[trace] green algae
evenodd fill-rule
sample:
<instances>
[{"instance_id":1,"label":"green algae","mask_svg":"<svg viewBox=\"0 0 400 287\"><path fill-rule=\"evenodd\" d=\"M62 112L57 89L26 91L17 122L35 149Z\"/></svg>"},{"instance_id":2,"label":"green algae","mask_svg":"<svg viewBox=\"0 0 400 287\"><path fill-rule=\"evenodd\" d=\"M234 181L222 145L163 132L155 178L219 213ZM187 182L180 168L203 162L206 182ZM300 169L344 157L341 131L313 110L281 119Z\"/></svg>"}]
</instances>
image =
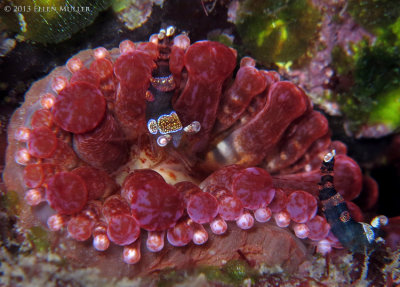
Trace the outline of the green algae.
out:
<instances>
[{"instance_id":1,"label":"green algae","mask_svg":"<svg viewBox=\"0 0 400 287\"><path fill-rule=\"evenodd\" d=\"M337 74L342 75L346 75L350 74L354 70L355 62L355 57L352 57L346 54L346 52L339 46L335 46L332 50L331 54L332 58L332 62L331 67L335 70ZM355 47L357 50L357 48L354 44L350 47ZM355 52L353 48L353 52Z\"/></svg>"},{"instance_id":2,"label":"green algae","mask_svg":"<svg viewBox=\"0 0 400 287\"><path fill-rule=\"evenodd\" d=\"M23 40L27 39L35 42L46 43L58 43L69 38L75 33L92 23L99 13L107 8L111 5L110 0L102 0L96 1L82 0L6 0L5 5L10 11L1 15L1 18L10 30L19 33L19 38Z\"/></svg>"},{"instance_id":3,"label":"green algae","mask_svg":"<svg viewBox=\"0 0 400 287\"><path fill-rule=\"evenodd\" d=\"M245 280L249 280L254 283L258 273L255 269L251 268L245 261L241 260L231 260L221 267L208 266L200 267L198 271L206 275L207 280L212 282L223 283L229 286L241 286Z\"/></svg>"},{"instance_id":4,"label":"green algae","mask_svg":"<svg viewBox=\"0 0 400 287\"><path fill-rule=\"evenodd\" d=\"M5 209L9 215L15 214L19 214L18 213L20 209L20 200L17 192L10 190L9 190L0 196L0 205L1 209Z\"/></svg>"},{"instance_id":5,"label":"green algae","mask_svg":"<svg viewBox=\"0 0 400 287\"><path fill-rule=\"evenodd\" d=\"M349 128L354 131L362 125L384 124L388 130L394 131L400 127L400 6L398 1L388 0L377 1L373 0L349 0L347 10L355 21L377 37L373 44L369 45L366 40L352 46L352 55L342 54L342 59L347 57L347 62L336 62L336 72L340 75L346 75L351 77L354 83L351 89L340 96L341 100L342 110L351 121ZM339 58L333 54L334 61Z\"/></svg>"},{"instance_id":6,"label":"green algae","mask_svg":"<svg viewBox=\"0 0 400 287\"><path fill-rule=\"evenodd\" d=\"M379 38L374 45L370 46L365 40L352 46L352 52L354 55L347 55L341 48L337 47L332 51L333 67L338 75L349 78L353 85L347 91L341 91L338 99L343 112L351 120L350 129L355 130L364 124L384 124L391 130L397 129L400 125L400 50L398 46L388 45L387 38L381 39Z\"/></svg>"},{"instance_id":7,"label":"green algae","mask_svg":"<svg viewBox=\"0 0 400 287\"><path fill-rule=\"evenodd\" d=\"M164 0L112 0L112 8L117 15L119 19L128 29L133 30L143 25L147 21L150 16L152 12L153 5L158 5L162 6Z\"/></svg>"},{"instance_id":8,"label":"green algae","mask_svg":"<svg viewBox=\"0 0 400 287\"><path fill-rule=\"evenodd\" d=\"M354 75L356 88L355 92L357 97L361 99L369 99L367 98L379 99L378 95L385 93L400 85L400 58L399 49L396 47L388 47L378 44L371 47L367 46L362 49L355 65Z\"/></svg>"},{"instance_id":9,"label":"green algae","mask_svg":"<svg viewBox=\"0 0 400 287\"><path fill-rule=\"evenodd\" d=\"M222 286L243 286L244 282L250 283L254 284L259 276L259 272L255 269L251 267L243 260L233 260L229 261L221 267L213 266L200 266L191 270L182 270L178 271L173 269L165 270L159 275L159 279L157 285L159 287L169 287L184 282L189 277L199 277L203 276L208 282L212 282L216 284L222 284Z\"/></svg>"},{"instance_id":10,"label":"green algae","mask_svg":"<svg viewBox=\"0 0 400 287\"><path fill-rule=\"evenodd\" d=\"M390 131L394 131L400 127L400 10L400 6L397 1L381 0L383 1L365 0L361 1L355 0L349 0L347 10L358 23L377 37L372 45L366 40L352 45L350 51L346 52L337 47L332 51L333 67L339 77L345 77L354 83L352 87L344 91L339 91L339 101L341 109L350 121L349 129L356 131L360 126L382 124Z\"/></svg>"},{"instance_id":11,"label":"green algae","mask_svg":"<svg viewBox=\"0 0 400 287\"><path fill-rule=\"evenodd\" d=\"M389 28L394 36L395 36L394 43L395 46L399 47L400 45L400 16L393 24L389 26Z\"/></svg>"},{"instance_id":12,"label":"green algae","mask_svg":"<svg viewBox=\"0 0 400 287\"><path fill-rule=\"evenodd\" d=\"M122 11L128 7L131 3L133 1L129 0L113 0L112 3L112 8L114 11L114 12L118 13Z\"/></svg>"},{"instance_id":13,"label":"green algae","mask_svg":"<svg viewBox=\"0 0 400 287\"><path fill-rule=\"evenodd\" d=\"M173 269L169 269L167 270L163 270L159 275L159 279L157 285L159 287L168 287L173 286L177 283L181 282L184 278L184 274Z\"/></svg>"},{"instance_id":14,"label":"green algae","mask_svg":"<svg viewBox=\"0 0 400 287\"><path fill-rule=\"evenodd\" d=\"M35 250L39 252L45 252L49 251L50 245L49 239L48 236L48 231L47 231L43 228L39 226L35 226L31 228L30 228L27 233L27 238L32 244Z\"/></svg>"},{"instance_id":15,"label":"green algae","mask_svg":"<svg viewBox=\"0 0 400 287\"><path fill-rule=\"evenodd\" d=\"M400 15L400 6L398 0L349 0L347 4L347 10L358 23L369 31L378 36L385 31L387 27L391 25Z\"/></svg>"},{"instance_id":16,"label":"green algae","mask_svg":"<svg viewBox=\"0 0 400 287\"><path fill-rule=\"evenodd\" d=\"M294 62L303 57L307 57L307 53L318 31L316 28L321 18L320 12L307 0L247 0L241 4L238 14L236 25L241 38L247 52L253 57L264 64L280 62Z\"/></svg>"},{"instance_id":17,"label":"green algae","mask_svg":"<svg viewBox=\"0 0 400 287\"><path fill-rule=\"evenodd\" d=\"M376 108L372 110L369 116L369 123L375 124L376 123L382 123L388 126L390 130L394 130L400 126L400 87L390 91L384 94L382 94L379 100L379 104Z\"/></svg>"},{"instance_id":18,"label":"green algae","mask_svg":"<svg viewBox=\"0 0 400 287\"><path fill-rule=\"evenodd\" d=\"M233 42L232 37L230 37L227 35L223 33L214 33L207 36L208 40L213 41L215 41L223 44L229 47L231 47L233 46Z\"/></svg>"},{"instance_id":19,"label":"green algae","mask_svg":"<svg viewBox=\"0 0 400 287\"><path fill-rule=\"evenodd\" d=\"M229 279L233 284L237 284L237 285L241 284L244 280L249 279L254 279L256 276L256 271L249 266L245 261L241 260L232 260L223 266L222 271L222 272L226 274Z\"/></svg>"}]
</instances>

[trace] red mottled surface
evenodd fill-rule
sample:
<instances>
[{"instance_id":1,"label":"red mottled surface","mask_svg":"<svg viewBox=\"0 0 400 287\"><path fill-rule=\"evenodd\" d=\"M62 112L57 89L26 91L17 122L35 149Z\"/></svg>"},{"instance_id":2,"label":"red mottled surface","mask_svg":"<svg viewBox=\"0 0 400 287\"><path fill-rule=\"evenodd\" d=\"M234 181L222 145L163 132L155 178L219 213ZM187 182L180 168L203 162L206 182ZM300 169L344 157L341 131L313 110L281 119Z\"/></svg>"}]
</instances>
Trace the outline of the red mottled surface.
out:
<instances>
[{"instance_id":1,"label":"red mottled surface","mask_svg":"<svg viewBox=\"0 0 400 287\"><path fill-rule=\"evenodd\" d=\"M90 67L90 71L92 71L98 77L100 81L103 81L113 76L113 63L109 60L105 58L99 58L101 59L97 59L91 63Z\"/></svg>"},{"instance_id":2,"label":"red mottled surface","mask_svg":"<svg viewBox=\"0 0 400 287\"><path fill-rule=\"evenodd\" d=\"M43 182L44 178L43 170L41 164L30 164L25 167L24 172L24 182L27 187L32 188L36 188L41 186Z\"/></svg>"},{"instance_id":3,"label":"red mottled surface","mask_svg":"<svg viewBox=\"0 0 400 287\"><path fill-rule=\"evenodd\" d=\"M133 194L144 184L149 181L155 179L155 180L164 181L164 180L160 174L150 169L144 169L140 170L136 170L128 175L128 176L125 180L122 186L121 192L121 196L125 198L129 204L132 200Z\"/></svg>"},{"instance_id":4,"label":"red mottled surface","mask_svg":"<svg viewBox=\"0 0 400 287\"><path fill-rule=\"evenodd\" d=\"M121 249L116 246L112 246L104 252L100 252L88 247L86 242L78 242L72 239L65 238L65 233L54 234L53 240L63 240L67 252L63 251L57 246L55 250L64 254L66 259L75 267L88 268L94 267L102 271L102 276L121 278L125 276L132 278L142 275L147 275L168 268L181 269L197 265L211 265L218 266L229 260L242 258L238 250L252 262L267 262L272 266L278 265L288 272L295 272L299 265L307 258L307 251L303 243L286 230L270 224L256 224L252 229L246 231L238 229L233 223L229 225L227 234L221 236L213 235L207 227L210 236L208 241L205 245L197 246L190 245L178 248L168 244L158 253L147 252L144 239L141 244L142 256L140 263L132 266L128 265L122 261Z\"/></svg>"},{"instance_id":5,"label":"red mottled surface","mask_svg":"<svg viewBox=\"0 0 400 287\"><path fill-rule=\"evenodd\" d=\"M378 200L379 194L379 188L377 183L374 179L369 176L365 175L364 177L363 175L363 187L362 192L358 198L357 201L360 206L363 210L369 210L373 209L376 205Z\"/></svg>"},{"instance_id":6,"label":"red mottled surface","mask_svg":"<svg viewBox=\"0 0 400 287\"><path fill-rule=\"evenodd\" d=\"M49 128L45 127L38 127L40 128L35 128L31 131L27 145L28 146L28 150L30 154L36 157L43 158L47 158L51 157L55 150L57 146L57 140L53 132Z\"/></svg>"},{"instance_id":7,"label":"red mottled surface","mask_svg":"<svg viewBox=\"0 0 400 287\"><path fill-rule=\"evenodd\" d=\"M286 210L288 211L292 220L298 223L304 223L306 222L315 216L317 209L317 201L315 197L303 191L293 191L288 197L288 202L286 206Z\"/></svg>"},{"instance_id":8,"label":"red mottled surface","mask_svg":"<svg viewBox=\"0 0 400 287\"><path fill-rule=\"evenodd\" d=\"M73 145L79 157L93 166L102 169L109 171L113 171L115 170L128 160L128 147L127 142L119 125L115 119L111 114L107 113L102 122L92 131L87 133L74 135Z\"/></svg>"},{"instance_id":9,"label":"red mottled surface","mask_svg":"<svg viewBox=\"0 0 400 287\"><path fill-rule=\"evenodd\" d=\"M183 202L186 207L188 204L188 202L191 196L202 191L197 185L192 182L186 181L182 181L184 182L179 182L174 185L179 192L183 197Z\"/></svg>"},{"instance_id":10,"label":"red mottled surface","mask_svg":"<svg viewBox=\"0 0 400 287\"><path fill-rule=\"evenodd\" d=\"M218 121L226 128L232 125L245 111L251 100L258 94L262 92L266 87L267 83L265 78L261 72L255 68L250 66L243 66L238 71L236 75L235 81L229 90L223 94L217 116Z\"/></svg>"},{"instance_id":11,"label":"red mottled surface","mask_svg":"<svg viewBox=\"0 0 400 287\"><path fill-rule=\"evenodd\" d=\"M186 52L184 59L185 66L188 71L188 79L184 90L174 105L174 109L179 114L184 125L186 125L196 120L201 123L201 128L193 148L194 151L202 151L207 145L211 131L215 121L223 83L232 72L236 64L235 55L231 49L219 43L203 41L193 44ZM202 108L206 102L207 109Z\"/></svg>"},{"instance_id":12,"label":"red mottled surface","mask_svg":"<svg viewBox=\"0 0 400 287\"><path fill-rule=\"evenodd\" d=\"M183 212L183 203L182 198L176 188L160 180L154 179L145 182L141 182L132 188L133 194L130 202L133 215L136 217L140 225L143 229L151 231L164 230L173 226L181 216Z\"/></svg>"},{"instance_id":13,"label":"red mottled surface","mask_svg":"<svg viewBox=\"0 0 400 287\"><path fill-rule=\"evenodd\" d=\"M214 196L209 193L203 192L198 192L198 193L191 195L186 208L189 216L195 222L202 224L210 222L218 213L218 201Z\"/></svg>"},{"instance_id":14,"label":"red mottled surface","mask_svg":"<svg viewBox=\"0 0 400 287\"><path fill-rule=\"evenodd\" d=\"M328 149L333 148L331 140L331 134L329 130L325 135L317 139L307 150L300 159L291 165L279 171L279 173L285 174L289 174L298 172L306 169L311 170L319 168L322 160Z\"/></svg>"},{"instance_id":15,"label":"red mottled surface","mask_svg":"<svg viewBox=\"0 0 400 287\"><path fill-rule=\"evenodd\" d=\"M71 267L94 267L104 276L118 277L144 275L167 268L183 268L195 265L221 265L228 260L244 257L258 265L278 266L286 271L295 272L300 264L311 254L304 245L311 241L300 241L292 232L292 224L285 228L279 228L273 223L256 223L250 230L242 230L233 222L244 214L254 216L249 210L270 205L273 216L288 209L294 221L305 222L314 229L327 227L315 219L317 187L321 157L331 146L325 118L313 110L304 92L292 83L280 81L277 72L257 70L251 58L243 61L235 80L231 79L236 63L236 51L219 43L204 41L193 44L187 49L173 46L171 67L177 86L172 104L184 125L196 121L201 122L201 131L194 135L183 134L179 147L158 148L146 129L146 94L153 69L157 67L159 49L155 43L134 44L128 41L101 57L91 50L75 55L84 65L72 73L65 67L58 68L45 78L35 84L27 94L23 107L15 112L8 131L10 147L7 152L7 164L4 176L8 189L17 191L22 199L27 189L24 183L43 189L50 208L44 204L31 208L22 200L19 221L21 228L44 227L49 214L72 215L63 217L67 227L58 232L50 233L51 250L61 255ZM36 167L24 177L24 167L15 162L15 153L26 147L26 143L17 141L13 135L20 126L30 128L32 121L41 127L51 127L52 137L56 138L54 151L45 159L33 158L34 164L54 164L58 168L50 173ZM357 164L346 155L338 155L335 170L335 185L348 201L357 197L361 189L361 172ZM166 233L165 247L159 252L149 252L146 246L147 231L162 231L156 234ZM128 251L140 247L141 258L134 268L124 263L122 248L116 245L129 245ZM56 104L51 113L39 112L39 100L50 92L60 104ZM111 243L107 250L100 252L89 246L93 236L103 234ZM223 235L215 235L207 223L215 218L215 222L228 227ZM207 232L208 241L200 246L192 244L194 233ZM52 90L52 81L58 77L66 78L66 87L59 92ZM53 144L47 141L37 146L48 152ZM80 104L68 108L68 103L63 99L69 97ZM235 112L231 118L221 111L225 108ZM80 99L76 94L88 95L88 99ZM293 190L303 190L298 198ZM324 238L321 233L315 241ZM266 170L273 171L273 177ZM87 105L91 100L92 108Z\"/></svg>"},{"instance_id":16,"label":"red mottled surface","mask_svg":"<svg viewBox=\"0 0 400 287\"><path fill-rule=\"evenodd\" d=\"M56 149L52 155L52 157L50 158L45 159L44 162L53 164L64 167L68 170L72 169L73 168L77 165L79 160L78 157L73 149L69 144L59 139L57 141L57 145Z\"/></svg>"},{"instance_id":17,"label":"red mottled surface","mask_svg":"<svg viewBox=\"0 0 400 287\"><path fill-rule=\"evenodd\" d=\"M152 59L149 55L139 51L134 51L134 52L120 56L114 65L114 69L115 75L122 85L124 85L134 90L141 88L148 85L151 76L151 72L153 64Z\"/></svg>"},{"instance_id":18,"label":"red mottled surface","mask_svg":"<svg viewBox=\"0 0 400 287\"><path fill-rule=\"evenodd\" d=\"M139 224L136 219L128 214L117 214L110 216L108 222L107 235L111 241L118 245L128 245L132 243L139 237L140 233L140 229Z\"/></svg>"},{"instance_id":19,"label":"red mottled surface","mask_svg":"<svg viewBox=\"0 0 400 287\"><path fill-rule=\"evenodd\" d=\"M232 163L235 161L241 164L252 165L256 165L260 163L269 150L273 148L291 122L303 114L306 110L308 105L308 101L302 91L292 83L288 82L278 82L271 85L268 91L267 101L263 108L251 119L231 133L228 137L228 140L239 145L241 149L237 150L237 158L231 158Z\"/></svg>"},{"instance_id":20,"label":"red mottled surface","mask_svg":"<svg viewBox=\"0 0 400 287\"><path fill-rule=\"evenodd\" d=\"M253 210L268 205L272 200L275 194L275 190L271 188L272 182L271 176L264 170L260 168L247 168L235 173L232 186L233 193L242 201L244 207Z\"/></svg>"},{"instance_id":21,"label":"red mottled surface","mask_svg":"<svg viewBox=\"0 0 400 287\"><path fill-rule=\"evenodd\" d=\"M230 191L216 187L215 189L210 192L218 198L219 207L218 211L222 219L227 220L236 220L243 212L243 204L241 200L236 196L231 193Z\"/></svg>"},{"instance_id":22,"label":"red mottled surface","mask_svg":"<svg viewBox=\"0 0 400 287\"><path fill-rule=\"evenodd\" d=\"M39 187L44 183L45 179L51 176L56 172L57 168L58 167L52 164L48 164L44 163L45 164L31 164L27 165L24 169L24 182L27 187L31 188L35 188Z\"/></svg>"},{"instance_id":23,"label":"red mottled surface","mask_svg":"<svg viewBox=\"0 0 400 287\"><path fill-rule=\"evenodd\" d=\"M65 130L74 133L83 133L94 129L103 118L106 110L106 102L100 90L93 85L86 82L76 82L63 89L57 97L52 112L55 122Z\"/></svg>"},{"instance_id":24,"label":"red mottled surface","mask_svg":"<svg viewBox=\"0 0 400 287\"><path fill-rule=\"evenodd\" d=\"M316 111L311 111L294 122L290 127L281 140L282 144L277 146L277 152L271 153L274 156L267 156L265 161L268 162L267 169L270 173L278 172L283 169L294 163L303 156L303 155L315 141L325 135L328 131L328 121L322 114Z\"/></svg>"},{"instance_id":25,"label":"red mottled surface","mask_svg":"<svg viewBox=\"0 0 400 287\"><path fill-rule=\"evenodd\" d=\"M275 194L274 198L268 207L274 212L278 212L284 209L288 202L288 199L286 193L280 188L276 188L275 190Z\"/></svg>"},{"instance_id":26,"label":"red mottled surface","mask_svg":"<svg viewBox=\"0 0 400 287\"><path fill-rule=\"evenodd\" d=\"M130 208L128 203L119 195L115 195L108 197L104 202L102 208L102 213L107 221L108 220L114 215L125 214L130 214Z\"/></svg>"},{"instance_id":27,"label":"red mottled surface","mask_svg":"<svg viewBox=\"0 0 400 287\"><path fill-rule=\"evenodd\" d=\"M68 234L70 234L72 238L73 238L79 241L84 241L90 238L92 234L93 226L94 228L94 222L90 219L84 216L80 215L77 216L72 218L68 223L67 228Z\"/></svg>"},{"instance_id":28,"label":"red mottled surface","mask_svg":"<svg viewBox=\"0 0 400 287\"><path fill-rule=\"evenodd\" d=\"M117 187L113 179L104 171L88 166L83 166L75 169L71 172L81 177L85 183L87 189L88 195L88 200L92 200L101 198L109 195L116 191Z\"/></svg>"},{"instance_id":29,"label":"red mottled surface","mask_svg":"<svg viewBox=\"0 0 400 287\"><path fill-rule=\"evenodd\" d=\"M346 201L346 204L349 210L350 215L354 218L353 219L359 222L363 222L364 221L364 217L362 212L360 208L354 203L350 201Z\"/></svg>"},{"instance_id":30,"label":"red mottled surface","mask_svg":"<svg viewBox=\"0 0 400 287\"><path fill-rule=\"evenodd\" d=\"M44 109L40 109L36 111L35 111L31 118L31 125L33 129L39 128L42 127L51 127L53 123L53 120L52 115L49 110Z\"/></svg>"},{"instance_id":31,"label":"red mottled surface","mask_svg":"<svg viewBox=\"0 0 400 287\"><path fill-rule=\"evenodd\" d=\"M47 187L46 196L49 203L51 207L61 214L73 214L79 212L85 205L87 201L87 190L84 181L78 176L72 173L68 172L61 172L56 174L47 180Z\"/></svg>"},{"instance_id":32,"label":"red mottled surface","mask_svg":"<svg viewBox=\"0 0 400 287\"><path fill-rule=\"evenodd\" d=\"M171 50L171 52L169 62L169 67L171 72L176 80L179 82L181 77L181 72L184 66L183 59L185 54L185 50L182 48L177 46L173 46Z\"/></svg>"},{"instance_id":33,"label":"red mottled surface","mask_svg":"<svg viewBox=\"0 0 400 287\"><path fill-rule=\"evenodd\" d=\"M83 68L73 73L72 77L71 75L70 83L79 82L86 82L92 84L97 87L100 83L100 80L97 74L93 71L91 69Z\"/></svg>"},{"instance_id":34,"label":"red mottled surface","mask_svg":"<svg viewBox=\"0 0 400 287\"><path fill-rule=\"evenodd\" d=\"M229 190L231 190L232 186L233 176L234 174L242 169L239 165L229 165L231 166L226 166L217 170L210 175L201 183L201 187L209 186L212 185L220 187L224 187Z\"/></svg>"},{"instance_id":35,"label":"red mottled surface","mask_svg":"<svg viewBox=\"0 0 400 287\"><path fill-rule=\"evenodd\" d=\"M342 195L344 199L349 200L355 199L360 194L362 186L362 174L360 168L354 160L345 155L337 155L335 159L335 171L334 184L337 191ZM315 169L309 172L305 172L283 175L278 175L273 177L273 185L285 189L299 189L304 190L314 195L317 195L317 189L315 189L315 185L320 181L320 173L319 169Z\"/></svg>"},{"instance_id":36,"label":"red mottled surface","mask_svg":"<svg viewBox=\"0 0 400 287\"><path fill-rule=\"evenodd\" d=\"M139 134L144 132L145 122L145 93L146 89L142 88L137 90L133 90L129 89L125 86L121 85L116 95L115 108L117 112L117 118L120 123L124 131L128 138L136 138Z\"/></svg>"},{"instance_id":37,"label":"red mottled surface","mask_svg":"<svg viewBox=\"0 0 400 287\"><path fill-rule=\"evenodd\" d=\"M174 227L168 230L167 234L167 238L170 243L174 246L175 246L179 247L184 246L191 242L193 237L193 228L191 227L186 219L180 219L182 220L178 221Z\"/></svg>"},{"instance_id":38,"label":"red mottled surface","mask_svg":"<svg viewBox=\"0 0 400 287\"><path fill-rule=\"evenodd\" d=\"M321 216L317 215L316 216L307 222L306 224L310 230L310 233L308 237L312 240L320 240L326 237L330 231L330 227L325 218Z\"/></svg>"}]
</instances>

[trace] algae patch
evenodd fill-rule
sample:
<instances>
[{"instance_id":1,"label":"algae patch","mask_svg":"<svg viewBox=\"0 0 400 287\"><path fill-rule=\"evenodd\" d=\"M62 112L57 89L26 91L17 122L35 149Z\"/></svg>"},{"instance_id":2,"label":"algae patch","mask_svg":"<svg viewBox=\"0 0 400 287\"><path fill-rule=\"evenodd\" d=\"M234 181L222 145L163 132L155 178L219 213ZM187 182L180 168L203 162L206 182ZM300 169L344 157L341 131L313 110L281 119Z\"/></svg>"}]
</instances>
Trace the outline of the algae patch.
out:
<instances>
[{"instance_id":1,"label":"algae patch","mask_svg":"<svg viewBox=\"0 0 400 287\"><path fill-rule=\"evenodd\" d=\"M266 65L270 63L296 61L305 56L318 32L318 24L321 18L320 12L307 0L281 0L277 1L269 0L265 1L261 0L247 0L242 3L238 13L238 17L236 23L237 28L245 48L251 56Z\"/></svg>"}]
</instances>

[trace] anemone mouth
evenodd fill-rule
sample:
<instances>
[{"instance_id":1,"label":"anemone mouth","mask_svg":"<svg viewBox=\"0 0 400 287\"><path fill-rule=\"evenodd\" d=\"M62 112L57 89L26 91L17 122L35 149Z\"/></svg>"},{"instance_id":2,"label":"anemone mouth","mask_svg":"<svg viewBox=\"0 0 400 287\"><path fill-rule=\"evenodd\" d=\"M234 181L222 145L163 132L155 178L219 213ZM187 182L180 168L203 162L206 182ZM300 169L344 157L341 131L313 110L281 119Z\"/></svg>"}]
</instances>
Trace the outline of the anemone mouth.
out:
<instances>
[{"instance_id":1,"label":"anemone mouth","mask_svg":"<svg viewBox=\"0 0 400 287\"><path fill-rule=\"evenodd\" d=\"M34 84L26 95L24 104L14 114L8 129L9 144L4 175L7 188L30 200L23 201L19 224L27 230L35 226L47 226L58 231L52 234L51 243L62 242L60 246L53 246L52 250L67 257L76 266L94 266L105 271L110 264L121 267L121 275L148 274L155 270L171 267L182 268L194 260L198 264L217 265L240 256L235 250L244 250L250 260L280 264L288 271L295 270L308 254L305 244L311 246L322 240L330 240L331 245L338 244L326 232L302 242L297 239L307 237L307 230L328 230L323 217L316 218L316 193L321 155L331 145L325 118L312 110L304 92L291 83L280 81L276 74L255 69L253 61L243 61L235 80L229 79L236 63L235 56L225 45L202 42L188 55L188 65L194 65L194 73L182 63L174 78L180 80L179 98L173 100L173 105L182 121L183 127L198 131L193 137L188 133L184 135L177 149L153 149L156 145L149 143L145 121L146 85L150 83L150 72L153 67L154 43L131 44L124 42L119 48L108 51L101 49L83 51L71 59L66 66L57 68L48 76ZM34 116L38 125L48 124L57 135L56 148L45 155L39 154L40 159L37 163L29 149L16 161L15 155L26 149L26 137L30 138L29 131L35 130ZM343 154L337 156L339 188L350 201L360 193L361 174L356 163ZM57 186L57 179L76 181L77 187L84 181L85 188L78 198L69 196L73 193L63 188L49 187L47 173L53 186ZM189 104L194 90L206 93L215 91L217 99L205 97L209 106L204 108L198 99L190 111ZM61 100L75 89L84 89L88 102L76 98L73 108ZM201 71L205 67L220 76L204 81ZM197 64L201 53L210 53L211 65ZM125 270L124 261L129 264L139 263L134 271ZM54 121L43 111L52 106L60 113L51 111ZM129 74L127 63L135 63L139 68ZM75 205L75 210L63 209L69 199ZM79 103L86 107L96 105L96 110L76 109ZM223 62L214 52L228 59L228 66L220 67ZM76 117L59 126L60 119ZM88 238L93 238L93 248L87 248ZM41 165L33 171L27 171L27 166ZM128 95L136 95L142 101L132 100ZM104 100L97 101L98 93L104 94ZM276 224L267 223L272 217ZM66 113L75 108L74 115ZM117 245L125 246L123 253ZM99 148L98 142L107 143ZM210 110L214 118L209 119ZM164 244L165 237L170 244Z\"/></svg>"}]
</instances>

